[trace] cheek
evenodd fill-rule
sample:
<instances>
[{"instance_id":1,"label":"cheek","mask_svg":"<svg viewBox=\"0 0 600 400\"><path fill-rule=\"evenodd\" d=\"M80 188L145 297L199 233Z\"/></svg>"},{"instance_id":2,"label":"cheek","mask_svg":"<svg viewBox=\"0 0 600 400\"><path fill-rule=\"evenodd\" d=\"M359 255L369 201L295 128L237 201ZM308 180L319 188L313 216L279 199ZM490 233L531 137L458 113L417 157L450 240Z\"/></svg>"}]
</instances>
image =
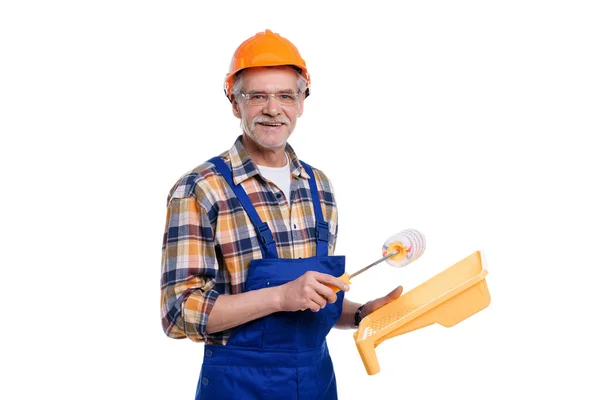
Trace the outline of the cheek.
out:
<instances>
[{"instance_id":1,"label":"cheek","mask_svg":"<svg viewBox=\"0 0 600 400\"><path fill-rule=\"evenodd\" d=\"M289 119L292 124L295 124L296 121L299 116L297 110L293 110L291 111L286 113L286 117Z\"/></svg>"},{"instance_id":2,"label":"cheek","mask_svg":"<svg viewBox=\"0 0 600 400\"><path fill-rule=\"evenodd\" d=\"M249 112L247 110L242 112L241 113L241 119L245 120L249 124L251 124L256 114L257 113L253 113Z\"/></svg>"}]
</instances>

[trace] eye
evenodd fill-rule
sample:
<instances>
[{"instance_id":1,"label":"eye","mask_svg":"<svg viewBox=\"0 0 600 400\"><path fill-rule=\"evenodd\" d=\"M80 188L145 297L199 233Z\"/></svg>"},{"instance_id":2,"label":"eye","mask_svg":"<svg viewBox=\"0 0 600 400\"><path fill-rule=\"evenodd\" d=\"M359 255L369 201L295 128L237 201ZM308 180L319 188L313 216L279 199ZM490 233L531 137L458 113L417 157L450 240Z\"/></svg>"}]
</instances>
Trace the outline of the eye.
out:
<instances>
[{"instance_id":1,"label":"eye","mask_svg":"<svg viewBox=\"0 0 600 400\"><path fill-rule=\"evenodd\" d=\"M280 99L285 100L292 100L293 98L293 96L292 95L283 93L279 95Z\"/></svg>"},{"instance_id":2,"label":"eye","mask_svg":"<svg viewBox=\"0 0 600 400\"><path fill-rule=\"evenodd\" d=\"M268 96L264 93L252 93L254 94L250 94L250 100L259 101L265 100L267 97Z\"/></svg>"}]
</instances>

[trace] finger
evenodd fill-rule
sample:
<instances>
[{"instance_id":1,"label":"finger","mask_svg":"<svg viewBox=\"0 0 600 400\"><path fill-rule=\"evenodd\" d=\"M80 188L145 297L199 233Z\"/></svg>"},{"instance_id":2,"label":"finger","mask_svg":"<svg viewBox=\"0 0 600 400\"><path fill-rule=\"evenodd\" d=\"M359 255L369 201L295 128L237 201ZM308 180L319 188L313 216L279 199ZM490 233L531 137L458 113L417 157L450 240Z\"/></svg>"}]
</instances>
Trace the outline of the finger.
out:
<instances>
[{"instance_id":1,"label":"finger","mask_svg":"<svg viewBox=\"0 0 600 400\"><path fill-rule=\"evenodd\" d=\"M403 288L402 286L399 286L385 296L366 303L364 308L363 308L365 316L389 303L394 300L398 298L402 294Z\"/></svg>"},{"instance_id":2,"label":"finger","mask_svg":"<svg viewBox=\"0 0 600 400\"><path fill-rule=\"evenodd\" d=\"M307 309L308 307L311 311L316 312L320 311L322 308L322 306L316 302L311 300L309 303Z\"/></svg>"},{"instance_id":3,"label":"finger","mask_svg":"<svg viewBox=\"0 0 600 400\"><path fill-rule=\"evenodd\" d=\"M340 290L344 291L348 291L350 286L340 279L335 277L331 275L319 273L315 276L317 280L321 283L329 286L333 288L337 288Z\"/></svg>"},{"instance_id":4,"label":"finger","mask_svg":"<svg viewBox=\"0 0 600 400\"><path fill-rule=\"evenodd\" d=\"M317 284L315 288L316 292L326 300L327 302L332 303L336 301L337 297L334 291L329 286L321 284Z\"/></svg>"},{"instance_id":5,"label":"finger","mask_svg":"<svg viewBox=\"0 0 600 400\"><path fill-rule=\"evenodd\" d=\"M310 297L310 300L318 305L320 309L325 307L327 303L327 299L325 298L315 291Z\"/></svg>"},{"instance_id":6,"label":"finger","mask_svg":"<svg viewBox=\"0 0 600 400\"><path fill-rule=\"evenodd\" d=\"M390 300L386 302L387 305L387 302L392 301L400 297L403 291L403 287L401 286L399 286L396 288L388 294L388 295L384 297Z\"/></svg>"}]
</instances>

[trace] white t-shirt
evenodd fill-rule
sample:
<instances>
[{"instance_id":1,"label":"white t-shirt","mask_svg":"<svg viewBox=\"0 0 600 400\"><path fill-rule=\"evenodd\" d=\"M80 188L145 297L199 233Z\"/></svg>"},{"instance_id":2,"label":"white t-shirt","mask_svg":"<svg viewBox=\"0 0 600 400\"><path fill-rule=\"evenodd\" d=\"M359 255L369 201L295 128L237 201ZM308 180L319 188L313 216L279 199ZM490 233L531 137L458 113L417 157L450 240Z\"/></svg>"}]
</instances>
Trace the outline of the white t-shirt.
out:
<instances>
[{"instance_id":1,"label":"white t-shirt","mask_svg":"<svg viewBox=\"0 0 600 400\"><path fill-rule=\"evenodd\" d=\"M289 205L290 205L290 188L291 184L290 165L289 158L286 153L287 162L285 166L276 168L258 165L257 166L262 176L266 179L274 183L283 193Z\"/></svg>"}]
</instances>

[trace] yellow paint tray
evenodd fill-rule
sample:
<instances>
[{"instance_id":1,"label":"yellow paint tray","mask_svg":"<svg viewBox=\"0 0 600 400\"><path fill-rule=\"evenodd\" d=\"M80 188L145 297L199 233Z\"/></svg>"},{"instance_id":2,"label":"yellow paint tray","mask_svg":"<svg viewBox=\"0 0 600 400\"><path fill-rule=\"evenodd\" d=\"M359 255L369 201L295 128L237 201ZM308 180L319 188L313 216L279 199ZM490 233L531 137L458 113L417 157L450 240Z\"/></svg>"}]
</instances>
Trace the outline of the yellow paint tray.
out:
<instances>
[{"instance_id":1,"label":"yellow paint tray","mask_svg":"<svg viewBox=\"0 0 600 400\"><path fill-rule=\"evenodd\" d=\"M368 375L379 373L380 368L375 351L376 347L384 341L396 336L437 323L449 328L488 306L490 302L490 296L485 279L487 272L483 265L481 251L477 251L391 302L367 316L362 320L354 334L356 345Z\"/></svg>"}]
</instances>

